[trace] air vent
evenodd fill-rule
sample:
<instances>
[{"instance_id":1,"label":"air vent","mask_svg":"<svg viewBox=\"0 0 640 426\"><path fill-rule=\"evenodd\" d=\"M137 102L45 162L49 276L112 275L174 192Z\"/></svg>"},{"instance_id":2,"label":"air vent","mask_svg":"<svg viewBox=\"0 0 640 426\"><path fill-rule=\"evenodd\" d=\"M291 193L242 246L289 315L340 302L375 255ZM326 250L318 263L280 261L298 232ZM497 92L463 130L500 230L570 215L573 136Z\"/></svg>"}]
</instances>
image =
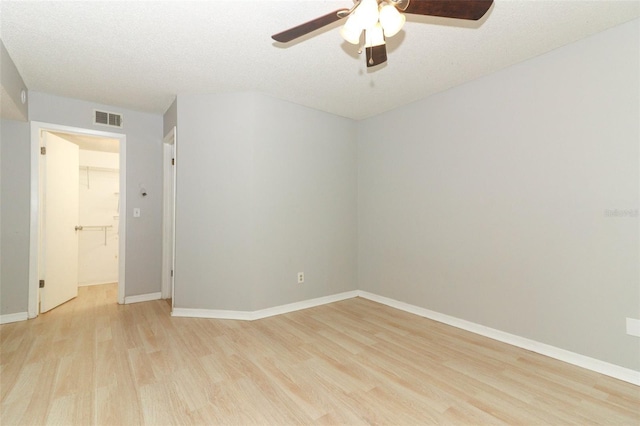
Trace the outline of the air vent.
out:
<instances>
[{"instance_id":1,"label":"air vent","mask_svg":"<svg viewBox=\"0 0 640 426\"><path fill-rule=\"evenodd\" d=\"M120 114L109 112L104 111L94 110L94 124L102 125L121 128L122 126L122 115Z\"/></svg>"}]
</instances>

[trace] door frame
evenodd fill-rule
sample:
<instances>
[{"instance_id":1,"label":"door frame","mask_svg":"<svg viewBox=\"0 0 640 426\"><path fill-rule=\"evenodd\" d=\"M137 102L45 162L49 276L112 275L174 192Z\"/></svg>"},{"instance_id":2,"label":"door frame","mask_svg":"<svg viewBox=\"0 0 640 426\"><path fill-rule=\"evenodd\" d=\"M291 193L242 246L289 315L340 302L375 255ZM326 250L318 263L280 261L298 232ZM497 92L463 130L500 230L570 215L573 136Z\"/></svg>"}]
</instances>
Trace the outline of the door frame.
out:
<instances>
[{"instance_id":1,"label":"door frame","mask_svg":"<svg viewBox=\"0 0 640 426\"><path fill-rule=\"evenodd\" d=\"M175 125L163 139L163 243L162 266L162 281L161 294L164 299L170 298L173 310L174 299L175 253L175 236L176 188L177 146L177 133Z\"/></svg>"},{"instance_id":2,"label":"door frame","mask_svg":"<svg viewBox=\"0 0 640 426\"><path fill-rule=\"evenodd\" d=\"M28 296L28 318L34 318L39 315L38 302L39 287L38 283L39 279L38 268L39 257L40 225L40 197L42 189L40 185L40 137L42 131L60 132L116 139L119 141L119 187L120 191L119 214L118 283L118 295L117 299L119 304L124 304L125 286L126 210L126 134L107 132L43 122L32 121L30 126L31 134L31 153L30 210L30 224Z\"/></svg>"}]
</instances>

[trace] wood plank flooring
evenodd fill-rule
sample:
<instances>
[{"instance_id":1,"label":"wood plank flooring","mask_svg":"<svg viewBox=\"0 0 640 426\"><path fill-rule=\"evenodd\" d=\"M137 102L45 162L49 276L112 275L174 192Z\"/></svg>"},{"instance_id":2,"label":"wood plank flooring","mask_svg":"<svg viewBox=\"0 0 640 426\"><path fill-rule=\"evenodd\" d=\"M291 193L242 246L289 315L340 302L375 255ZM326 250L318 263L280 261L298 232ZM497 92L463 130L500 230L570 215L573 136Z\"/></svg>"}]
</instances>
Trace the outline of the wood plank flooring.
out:
<instances>
[{"instance_id":1,"label":"wood plank flooring","mask_svg":"<svg viewBox=\"0 0 640 426\"><path fill-rule=\"evenodd\" d=\"M124 306L116 305L116 285L81 287L78 298L34 320L0 326L0 422L3 426L54 424L81 425L261 424L268 425L321 424L333 425L518 424L640 425L640 388L636 386L359 298L251 322L178 318L169 317L170 308L164 300Z\"/></svg>"}]
</instances>

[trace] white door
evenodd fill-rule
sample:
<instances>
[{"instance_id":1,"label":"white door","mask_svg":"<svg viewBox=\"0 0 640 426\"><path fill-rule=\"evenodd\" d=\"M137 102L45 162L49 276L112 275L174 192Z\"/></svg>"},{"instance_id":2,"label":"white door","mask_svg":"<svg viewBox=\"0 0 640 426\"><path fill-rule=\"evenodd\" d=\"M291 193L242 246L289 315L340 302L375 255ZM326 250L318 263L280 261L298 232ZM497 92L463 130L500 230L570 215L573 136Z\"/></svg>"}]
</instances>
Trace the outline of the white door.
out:
<instances>
[{"instance_id":1,"label":"white door","mask_svg":"<svg viewBox=\"0 0 640 426\"><path fill-rule=\"evenodd\" d=\"M41 306L41 312L46 312L67 301L77 296L78 262L78 233L75 229L78 224L79 212L79 150L78 146L55 135L44 132L43 141L46 148L46 154L43 158L45 167L43 218L43 257L42 262L43 270L41 275L45 281L45 285L40 294Z\"/></svg>"}]
</instances>

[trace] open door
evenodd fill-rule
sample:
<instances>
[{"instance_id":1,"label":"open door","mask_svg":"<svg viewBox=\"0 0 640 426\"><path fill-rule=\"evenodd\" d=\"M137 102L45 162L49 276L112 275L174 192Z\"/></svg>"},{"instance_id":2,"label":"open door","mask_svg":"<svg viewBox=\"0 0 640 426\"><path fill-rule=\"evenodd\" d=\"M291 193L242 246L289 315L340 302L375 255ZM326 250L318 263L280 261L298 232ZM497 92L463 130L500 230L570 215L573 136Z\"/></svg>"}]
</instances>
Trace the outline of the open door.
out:
<instances>
[{"instance_id":1,"label":"open door","mask_svg":"<svg viewBox=\"0 0 640 426\"><path fill-rule=\"evenodd\" d=\"M44 280L44 287L40 289L40 312L46 312L77 296L78 278L78 234L75 228L78 224L79 212L79 150L78 146L48 132L43 132L43 143L44 185L42 223L43 228L40 278Z\"/></svg>"}]
</instances>

